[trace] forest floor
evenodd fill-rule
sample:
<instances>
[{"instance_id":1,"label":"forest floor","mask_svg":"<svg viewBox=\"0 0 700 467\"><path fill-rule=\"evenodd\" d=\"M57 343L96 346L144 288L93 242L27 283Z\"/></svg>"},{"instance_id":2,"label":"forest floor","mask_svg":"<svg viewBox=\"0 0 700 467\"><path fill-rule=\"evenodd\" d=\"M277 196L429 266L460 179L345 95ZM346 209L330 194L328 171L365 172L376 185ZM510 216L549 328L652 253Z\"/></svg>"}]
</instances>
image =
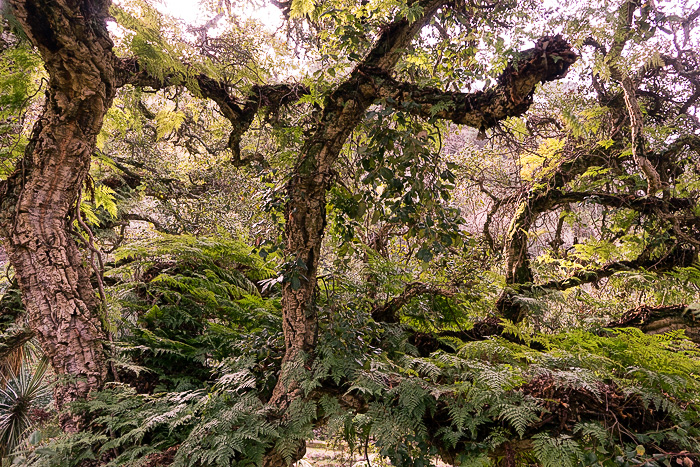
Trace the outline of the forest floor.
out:
<instances>
[{"instance_id":1,"label":"forest floor","mask_svg":"<svg viewBox=\"0 0 700 467\"><path fill-rule=\"evenodd\" d=\"M321 441L311 441L307 443L307 451L305 457L294 466L297 467L367 467L367 462L365 458L364 453L352 452L352 454L345 444L332 444ZM378 454L370 451L368 454L371 467L381 467L391 465L388 459L381 459ZM447 467L448 465L436 460L436 467Z\"/></svg>"}]
</instances>

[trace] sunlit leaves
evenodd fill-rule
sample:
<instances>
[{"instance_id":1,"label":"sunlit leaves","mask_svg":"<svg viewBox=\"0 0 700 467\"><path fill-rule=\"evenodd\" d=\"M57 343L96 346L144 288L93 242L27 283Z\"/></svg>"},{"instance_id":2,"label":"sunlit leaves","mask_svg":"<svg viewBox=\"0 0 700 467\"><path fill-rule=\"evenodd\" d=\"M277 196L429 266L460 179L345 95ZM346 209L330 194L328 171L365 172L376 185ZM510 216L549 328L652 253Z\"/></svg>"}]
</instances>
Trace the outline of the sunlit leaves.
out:
<instances>
[{"instance_id":1,"label":"sunlit leaves","mask_svg":"<svg viewBox=\"0 0 700 467\"><path fill-rule=\"evenodd\" d=\"M40 91L45 83L44 71L38 54L32 49L28 43L11 38L19 43L5 47L0 54L0 176L7 176L11 171L16 160L22 155L27 144L33 115L38 108L43 97Z\"/></svg>"},{"instance_id":2,"label":"sunlit leaves","mask_svg":"<svg viewBox=\"0 0 700 467\"><path fill-rule=\"evenodd\" d=\"M157 131L157 139L160 139L174 131L178 130L185 118L185 114L181 112L165 110L161 110L156 115L155 120Z\"/></svg>"},{"instance_id":3,"label":"sunlit leaves","mask_svg":"<svg viewBox=\"0 0 700 467\"><path fill-rule=\"evenodd\" d=\"M98 226L101 222L99 215L100 211L104 212L114 220L118 214L118 209L115 198L115 192L107 186L103 185L98 185L93 190L91 199L81 203L80 208L81 212L88 224Z\"/></svg>"},{"instance_id":4,"label":"sunlit leaves","mask_svg":"<svg viewBox=\"0 0 700 467\"><path fill-rule=\"evenodd\" d=\"M315 0L293 0L290 11L290 17L295 18L305 17L313 12L315 7Z\"/></svg>"}]
</instances>

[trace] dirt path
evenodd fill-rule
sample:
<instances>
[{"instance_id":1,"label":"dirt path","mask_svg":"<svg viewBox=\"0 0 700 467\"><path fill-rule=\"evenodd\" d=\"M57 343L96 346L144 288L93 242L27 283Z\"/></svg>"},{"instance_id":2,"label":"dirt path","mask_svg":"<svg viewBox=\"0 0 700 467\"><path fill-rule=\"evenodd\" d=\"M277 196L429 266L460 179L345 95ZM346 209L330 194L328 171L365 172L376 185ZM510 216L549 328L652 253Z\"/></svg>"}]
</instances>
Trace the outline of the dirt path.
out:
<instances>
[{"instance_id":1,"label":"dirt path","mask_svg":"<svg viewBox=\"0 0 700 467\"><path fill-rule=\"evenodd\" d=\"M307 452L304 458L295 465L295 467L367 467L367 463L364 455L357 452L351 454L346 446L340 446L330 445L322 441L312 441L307 443ZM368 455L371 467L382 467L391 465L387 459L382 459L375 453L370 452ZM436 460L436 467L449 467L448 465Z\"/></svg>"}]
</instances>

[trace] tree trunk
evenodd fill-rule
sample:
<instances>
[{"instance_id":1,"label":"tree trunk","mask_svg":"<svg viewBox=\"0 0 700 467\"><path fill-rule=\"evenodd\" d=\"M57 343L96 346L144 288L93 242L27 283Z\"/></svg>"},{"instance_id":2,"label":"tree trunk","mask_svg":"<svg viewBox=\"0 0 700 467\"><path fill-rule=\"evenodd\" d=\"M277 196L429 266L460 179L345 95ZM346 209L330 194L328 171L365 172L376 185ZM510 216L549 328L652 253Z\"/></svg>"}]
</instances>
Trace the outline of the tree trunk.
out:
<instances>
[{"instance_id":1,"label":"tree trunk","mask_svg":"<svg viewBox=\"0 0 700 467\"><path fill-rule=\"evenodd\" d=\"M613 328L618 327L636 327L646 334L655 335L679 330L683 330L688 338L697 344L700 344L700 320L698 316L697 311L683 304L678 305L656 306L642 305L626 313L618 320L607 324L607 327Z\"/></svg>"},{"instance_id":2,"label":"tree trunk","mask_svg":"<svg viewBox=\"0 0 700 467\"><path fill-rule=\"evenodd\" d=\"M304 146L287 188L288 198L285 229L287 262L285 283L283 289L283 327L286 349L281 374L268 404L275 409L273 414L286 424L286 411L294 401L304 397L292 369L302 365L310 369L317 340L318 322L313 298L317 282L318 261L326 223L326 192L331 186L334 176L333 167L348 136L360 122L369 106L382 97L404 102L413 101L414 96L426 105L412 106L426 111L426 117L432 116L430 108L442 98L460 101L455 112L441 114L440 118L447 118L459 123L486 128L511 115L520 115L530 106L536 83L560 78L577 57L560 37L538 41L538 47L527 52L527 57L537 66L522 67L517 74L512 66L507 69L498 86L487 93L465 94L445 93L435 89L423 89L410 85L402 85L390 76L400 54L441 5L443 0L426 0L417 2L423 7L423 16L413 23L401 18L384 29L374 47L343 83L326 98L318 123ZM305 452L305 442L300 438L292 459L286 459L275 449L270 451L263 462L266 467L278 466L297 459ZM560 63L549 63L547 54L555 51ZM550 41L553 47L545 51Z\"/></svg>"},{"instance_id":3,"label":"tree trunk","mask_svg":"<svg viewBox=\"0 0 700 467\"><path fill-rule=\"evenodd\" d=\"M99 304L90 282L91 272L72 235L69 215L76 206L80 190L88 173L97 135L115 94L112 45L103 22L109 5L108 1L30 0L12 0L10 9L41 54L49 75L49 82L44 110L36 124L24 157L2 188L0 227L5 247L21 288L30 326L58 376L55 397L63 429L72 432L81 429L81 418L64 412L66 404L84 397L105 382L106 370L103 342L105 335L98 313Z\"/></svg>"},{"instance_id":4,"label":"tree trunk","mask_svg":"<svg viewBox=\"0 0 700 467\"><path fill-rule=\"evenodd\" d=\"M289 421L285 413L293 401L298 400L304 397L298 381L289 375L298 364L308 368L313 356L318 335L318 320L313 298L317 283L317 273L319 256L326 223L326 192L330 184L329 175L313 171L309 173L296 173L287 186L289 200L286 209L286 225L285 230L287 259L286 279L283 285L283 328L286 351L282 361L282 370L269 403L274 409L274 417L286 424ZM266 456L264 462L265 467L277 467L287 465L290 460L294 462L305 455L305 440L299 439L292 459L285 459L276 449Z\"/></svg>"},{"instance_id":5,"label":"tree trunk","mask_svg":"<svg viewBox=\"0 0 700 467\"><path fill-rule=\"evenodd\" d=\"M287 187L286 223L285 228L287 266L282 298L283 316L283 328L286 349L282 364L282 370L269 403L274 409L274 414L284 425L288 421L285 413L293 401L302 399L304 395L297 380L291 375L298 364L309 369L313 359L318 335L318 322L314 299L317 282L317 274L321 247L326 225L326 194L332 183L332 167L346 138L363 114L358 112L345 117L355 120L352 124L320 125L316 132L325 144L308 143ZM286 466L289 460L293 462L304 456L305 450L305 441L300 439L293 459L285 459L275 450L269 453L264 462L265 467ZM334 103L329 102L327 110L337 107Z\"/></svg>"},{"instance_id":6,"label":"tree trunk","mask_svg":"<svg viewBox=\"0 0 700 467\"><path fill-rule=\"evenodd\" d=\"M509 227L505 243L505 254L507 259L506 280L507 287L501 294L496 303L496 307L502 317L515 322L521 322L526 316L527 311L515 298L519 285L530 283L534 280L530 265L528 249L528 239L529 230L542 210L540 206L535 208L536 203L546 200L546 193L544 196L536 192L525 199L518 208Z\"/></svg>"},{"instance_id":7,"label":"tree trunk","mask_svg":"<svg viewBox=\"0 0 700 467\"><path fill-rule=\"evenodd\" d=\"M320 121L304 147L287 188L286 222L285 229L287 265L287 278L283 287L283 326L286 350L279 378L269 403L284 424L288 423L285 413L293 401L304 397L299 385L289 370L301 363L308 369L313 359L318 333L318 319L313 298L316 288L319 257L326 224L326 193L330 189L334 176L333 167L347 138L362 119L366 110L376 99L374 87L370 85L371 79L363 68L379 69L388 73L396 63L400 52L433 14L440 4L439 0L427 0L423 18L412 23L402 20L395 22L383 32L374 48L362 63L355 68L346 81L327 97ZM297 460L305 454L305 440L299 439L296 451L291 459L286 459L274 448L264 459L265 467L278 467Z\"/></svg>"}]
</instances>

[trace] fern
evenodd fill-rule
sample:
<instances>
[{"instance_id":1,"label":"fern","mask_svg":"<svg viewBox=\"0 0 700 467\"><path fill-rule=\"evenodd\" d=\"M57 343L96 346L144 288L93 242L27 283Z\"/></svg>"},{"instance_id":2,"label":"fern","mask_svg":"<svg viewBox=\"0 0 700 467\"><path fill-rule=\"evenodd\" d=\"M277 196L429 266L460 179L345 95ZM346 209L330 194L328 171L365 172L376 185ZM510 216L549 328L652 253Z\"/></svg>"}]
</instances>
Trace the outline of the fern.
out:
<instances>
[{"instance_id":1,"label":"fern","mask_svg":"<svg viewBox=\"0 0 700 467\"><path fill-rule=\"evenodd\" d=\"M200 387L210 379L212 369L238 348L257 348L258 352L270 348L269 343L257 346L251 342L260 339L269 340L271 331L280 330L278 299L263 300L254 281L272 275L272 269L256 255L251 255L250 248L232 240L222 239L167 236L152 241L135 243L117 252L117 257L128 263L109 272L112 276L122 278L130 289L121 284L111 289L121 304L121 309L137 313L135 317L127 315L122 327L128 330L119 348L131 355L137 365L154 370L157 376L153 390L173 389L184 390Z\"/></svg>"},{"instance_id":2,"label":"fern","mask_svg":"<svg viewBox=\"0 0 700 467\"><path fill-rule=\"evenodd\" d=\"M533 451L538 460L541 462L542 467L575 467L582 458L583 454L577 442L572 439L568 436L562 436L555 438L550 437L547 433L542 433L533 437Z\"/></svg>"},{"instance_id":3,"label":"fern","mask_svg":"<svg viewBox=\"0 0 700 467\"><path fill-rule=\"evenodd\" d=\"M125 263L111 273L124 282L111 289L129 326L117 346L123 353L114 360L134 369L133 383L145 382L148 391L165 390L162 394L139 394L124 385L111 387L76 409L93 414L94 443L89 446L65 438L44 447L63 463L69 454L75 457L114 454L113 465L136 465L150 455L178 446L174 466L257 464L271 447L291 459L301 440L310 438L323 419L330 436L343 437L353 449L371 440L376 450L397 465L430 465L438 452L461 453L465 463L484 466L488 454L496 458L506 444L521 437L526 450L517 455L525 462L535 459L542 465L576 465L578 461L609 463L622 451L641 445L650 453L657 449L692 449L697 443L699 354L679 332L650 337L633 330L595 333L580 331L543 335L521 326L512 326L515 343L501 336L475 342L452 341L455 352L440 350L422 357L408 341L411 331L403 325L383 325L370 320L371 306L351 285L339 282L318 297L317 308L321 330L314 360L307 356L288 362L286 371L310 399L295 399L283 422L272 422L266 401L279 374L282 349L279 297L262 297L255 281L279 274L245 247L228 239L165 237L154 241L138 243L117 253ZM664 413L657 427L629 423L630 416L651 411ZM579 399L625 413L614 422L604 409L592 415L578 407ZM352 411L341 401L358 401Z\"/></svg>"},{"instance_id":4,"label":"fern","mask_svg":"<svg viewBox=\"0 0 700 467\"><path fill-rule=\"evenodd\" d=\"M584 441L591 443L596 443L600 446L606 446L610 440L610 433L603 426L598 423L592 422L588 422L586 423L577 423L574 427L573 432L579 434L579 432Z\"/></svg>"},{"instance_id":5,"label":"fern","mask_svg":"<svg viewBox=\"0 0 700 467\"><path fill-rule=\"evenodd\" d=\"M540 415L544 409L538 405L537 401L530 397L522 396L524 397L517 397L511 401L497 405L494 409L498 414L498 418L506 421L511 424L521 438L523 437L528 427L534 423L540 421Z\"/></svg>"}]
</instances>

